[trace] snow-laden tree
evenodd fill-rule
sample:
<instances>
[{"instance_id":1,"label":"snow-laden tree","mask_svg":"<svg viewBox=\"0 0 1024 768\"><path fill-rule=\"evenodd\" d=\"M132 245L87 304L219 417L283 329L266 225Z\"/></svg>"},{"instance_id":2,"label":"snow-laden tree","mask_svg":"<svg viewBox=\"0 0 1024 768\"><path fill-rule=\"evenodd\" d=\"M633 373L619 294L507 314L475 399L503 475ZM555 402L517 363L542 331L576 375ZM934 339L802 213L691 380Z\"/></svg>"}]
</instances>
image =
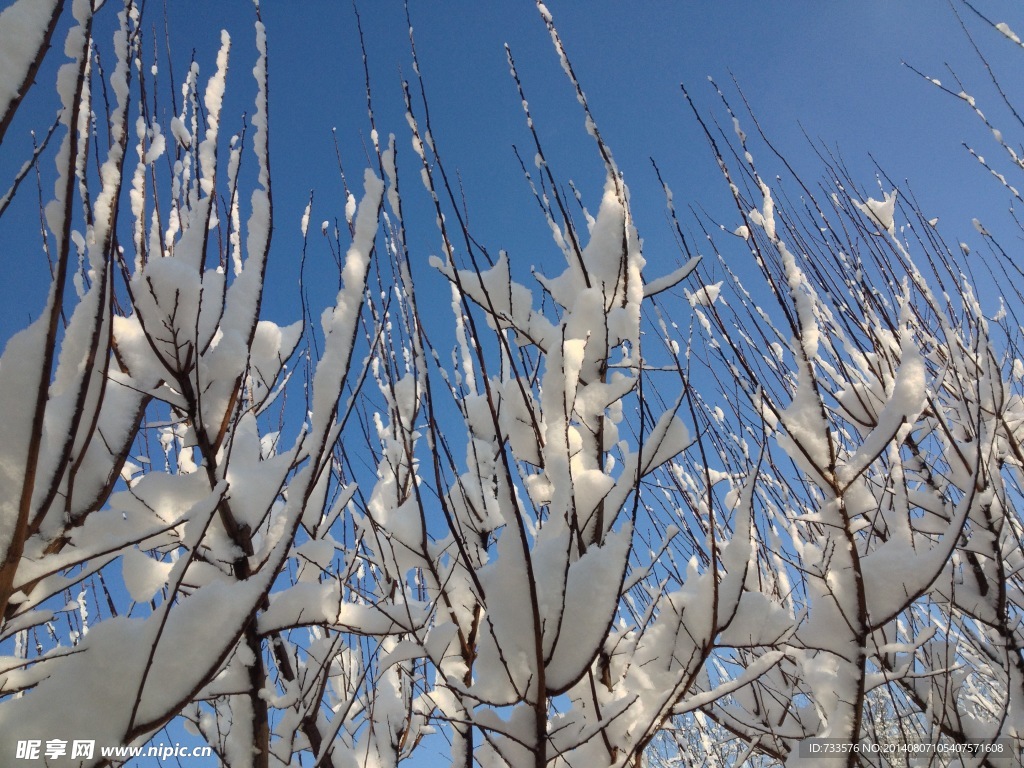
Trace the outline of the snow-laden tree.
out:
<instances>
[{"instance_id":1,"label":"snow-laden tree","mask_svg":"<svg viewBox=\"0 0 1024 768\"><path fill-rule=\"evenodd\" d=\"M108 87L116 100L106 116L93 99L102 82L94 66L98 16L88 3L76 2L58 83L65 136L56 156L57 182L45 211L55 275L41 318L8 341L0 366L3 407L3 634L15 643L4 664L3 753L14 756L14 740L87 739L114 745L144 740L176 716L186 718L226 764L289 763L294 749L351 751L373 734L350 723L374 722L388 676L373 676L359 646L317 627L329 604L305 621L299 602L310 576L300 569L290 590L285 589L291 564L321 562L333 456L340 429L339 399L348 379L376 234L384 184L368 171L342 270L337 303L322 316L323 347L308 385L308 419L288 445L265 425L289 375L286 365L301 339L301 322L285 327L260 320L261 296L273 221L267 137L266 36L257 19L256 101L249 137L221 137L221 107L232 40L223 32L213 74L204 82L193 63L168 126L154 121L146 94L139 9L130 1L118 15ZM0 16L5 43L47 21L40 6L22 1ZM241 224L239 170L246 142L252 147L257 167L246 224ZM339 628L359 606L340 598L340 573L331 582L339 596L330 624ZM57 616L78 610L78 628L70 638L58 636ZM99 168L90 167L89 149L101 141L108 121L110 142ZM300 654L287 630L313 623ZM391 624L356 619L361 629L387 635ZM323 716L320 702L340 702L338 718ZM94 622L98 599L107 602L109 619Z\"/></svg>"},{"instance_id":2,"label":"snow-laden tree","mask_svg":"<svg viewBox=\"0 0 1024 768\"><path fill-rule=\"evenodd\" d=\"M405 88L407 125L384 141L370 107L370 164L340 219L336 301L288 326L262 319L262 298L275 214L272 202L267 32L256 18L255 105L247 122L222 113L233 36L223 31L217 53L193 58L182 82L164 85L150 56L141 9L19 0L0 14L0 49L8 59L0 101L0 140L32 82L62 14L72 16L56 86L62 103L54 152L43 141L0 204L0 214L37 163L55 161L54 189L42 211L53 279L40 317L7 341L0 366L0 752L7 761L26 740L89 739L101 745L144 744L167 726L210 746L223 765L392 766L444 737L456 766L799 763L807 739L929 744L1021 739L1024 674L1020 620L1022 409L1018 275L1005 270L1008 302L992 317L934 227L893 188L867 195L831 160L824 195L761 176L737 117L735 138L706 129L735 204L725 230L709 227L703 262L676 221L683 253L677 270L647 263L624 178L599 130L547 7L537 3L604 169L604 189L567 196L549 165L510 51L507 56L538 162L526 178L552 236L551 254L525 282L504 250L495 256L474 238L430 118L418 61ZM438 255L417 252L408 200L426 195ZM422 297L444 291L451 335L438 334ZM85 766L111 762L99 753L64 758ZM848 764L887 764L878 754L849 756ZM300 222L305 243L313 201Z\"/></svg>"},{"instance_id":3,"label":"snow-laden tree","mask_svg":"<svg viewBox=\"0 0 1024 768\"><path fill-rule=\"evenodd\" d=\"M957 265L967 246L947 246L931 221L901 199L884 176L879 200L861 191L838 160L827 157L827 180L816 195L788 172L799 199L788 197L782 176L769 183L758 170L739 119L730 111L735 137L704 128L736 203L733 224L712 235L722 281L706 287L694 305L704 358L721 379L734 382L733 397L703 403L715 447L712 461L733 491L743 477L747 505L758 526L756 565L736 621L720 639L730 693L700 704L704 715L748 743L788 764L816 761L798 748L809 737L832 737L846 742L963 744L1007 738L1020 745L1021 604L1019 595L1022 372L1019 317L1020 271L996 243L988 270L1006 289L1005 297L977 295L967 268ZM732 258L737 240L761 273L756 284ZM850 755L850 764L901 764L902 757ZM734 683L768 658L774 667L739 689Z\"/></svg>"}]
</instances>

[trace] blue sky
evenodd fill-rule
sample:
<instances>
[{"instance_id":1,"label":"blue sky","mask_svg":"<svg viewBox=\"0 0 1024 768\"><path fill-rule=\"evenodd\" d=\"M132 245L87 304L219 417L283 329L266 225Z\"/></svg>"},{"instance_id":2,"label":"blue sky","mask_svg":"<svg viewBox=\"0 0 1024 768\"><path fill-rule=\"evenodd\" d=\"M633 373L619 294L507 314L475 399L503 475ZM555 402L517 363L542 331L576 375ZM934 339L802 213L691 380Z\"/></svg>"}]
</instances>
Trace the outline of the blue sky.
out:
<instances>
[{"instance_id":1,"label":"blue sky","mask_svg":"<svg viewBox=\"0 0 1024 768\"><path fill-rule=\"evenodd\" d=\"M731 201L678 87L684 81L705 114L723 115L705 78L713 76L737 103L730 76L740 84L770 137L811 181L822 173L801 131L840 150L865 186L874 183L870 156L898 182L909 178L921 201L950 226L951 238L968 239L973 233L969 220L1006 209L1006 196L959 145L965 138L993 157L997 148L965 105L930 86L899 63L904 60L948 83L944 62L951 62L980 97L993 96L955 16L946 5L872 0L861 3L627 3L607 1L587 3L551 3L551 9L601 129L627 178L653 276L669 270L678 258L663 218L664 204L648 159L656 158L679 203L726 210ZM506 3L412 2L411 12L439 148L447 165L460 171L475 232L491 249L506 248L522 268L555 256L511 149L518 144L528 162L534 156L501 46L510 44L556 178L576 180L591 208L597 203L603 171L570 88L532 1ZM348 174L357 175L363 157L359 138L366 135L360 67L348 4L311 3L287 6L272 3L265 6L272 47L272 114L281 246L293 234L309 188L317 188L314 222L338 211L329 129L337 126ZM381 133L395 132L407 158L411 155L401 109L400 74L411 77L402 9L396 1L362 6ZM1013 45L967 18L1010 90L1020 83ZM425 248L438 249L428 218L419 229ZM1016 23L995 7L985 9L994 19Z\"/></svg>"},{"instance_id":2,"label":"blue sky","mask_svg":"<svg viewBox=\"0 0 1024 768\"><path fill-rule=\"evenodd\" d=\"M966 139L993 157L998 149L965 105L929 86L900 63L902 59L949 83L944 63L950 61L988 110L996 106L986 77L948 5L870 0L858 3L656 2L554 2L549 4L598 122L630 186L652 276L670 270L678 257L665 222L663 200L648 159L657 159L680 207L690 204L727 211L731 201L678 87L684 81L706 115L723 115L705 78L713 76L737 103L731 76L740 84L770 137L811 181L822 173L801 131L840 150L864 185L871 186L874 174L869 155L896 180L909 179L929 215L940 215L952 240L972 237L971 218L1003 217L1008 198L959 144ZM534 3L414 0L410 5L438 146L450 170L460 172L474 232L489 249L507 248L515 265L524 269L556 256L511 149L516 143L528 161L534 154L501 46L511 45L556 179L575 179L590 207L596 207L603 171ZM262 6L270 41L272 166L276 216L267 310L279 322L299 316L295 289L300 215L315 188L310 265L330 268L329 252L318 236L318 222L340 216L343 207L330 130L336 127L346 171L358 186L368 131L360 57L351 4L321 1L287 3L270 1ZM252 8L248 2L169 2L177 79L194 49L205 79L212 71L219 29L227 28L234 38L223 132L238 130L237 114L251 108ZM395 132L407 162L412 159L401 99L401 77L412 77L403 8L397 0L360 3L381 133ZM28 183L0 225L10 271L18 276L0 288L7 309L0 327L4 339L42 306L47 272L39 247L35 191ZM49 74L58 62L59 42L7 138L0 178L10 179L29 151L28 129L43 130L56 104ZM961 9L1011 94L1020 87L1018 50ZM1005 2L979 5L993 20L1024 28L1024 15ZM410 233L425 258L439 247L431 215ZM159 22L160 4L149 3L150 23ZM420 197L408 173L407 197ZM168 86L166 63L160 61L164 89Z\"/></svg>"}]
</instances>

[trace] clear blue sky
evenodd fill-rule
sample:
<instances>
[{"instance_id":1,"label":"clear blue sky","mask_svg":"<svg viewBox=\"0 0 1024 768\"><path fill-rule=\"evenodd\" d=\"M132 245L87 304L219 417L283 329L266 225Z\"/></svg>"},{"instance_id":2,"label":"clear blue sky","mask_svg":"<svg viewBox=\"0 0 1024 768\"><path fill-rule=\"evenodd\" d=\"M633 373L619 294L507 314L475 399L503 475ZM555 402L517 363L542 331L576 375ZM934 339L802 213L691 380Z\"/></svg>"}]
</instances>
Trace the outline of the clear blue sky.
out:
<instances>
[{"instance_id":1,"label":"clear blue sky","mask_svg":"<svg viewBox=\"0 0 1024 768\"><path fill-rule=\"evenodd\" d=\"M678 202L728 211L729 198L697 127L680 96L679 82L685 82L707 115L723 115L705 79L711 74L736 98L728 79L735 76L772 139L813 182L821 171L799 129L840 149L865 186L873 183L869 152L896 181L909 178L928 213L941 216L951 239L971 239L970 218L1003 217L1008 198L959 145L966 138L991 158L998 150L965 105L929 86L899 63L903 59L948 83L944 62L951 62L980 97L982 109L995 111L994 95L950 8L945 3L897 3L887 0L852 3L668 2L552 2L550 6L599 124L630 186L652 276L671 269L677 256L663 217L663 201L648 160L656 158ZM557 178L576 180L590 206L596 207L603 170L533 2L478 3L465 0L413 0L410 5L439 148L449 167L462 175L474 231L489 249L506 248L521 270L556 257L511 150L515 143L534 156L501 46L510 43ZM336 126L347 173L358 184L365 161L363 142L368 134L361 67L351 5L320 0L298 3L269 0L262 5L270 42L272 166L276 217L268 311L279 322L298 317L294 269L300 242L298 223L310 189L318 191L311 224L311 265L330 269L330 256L319 235L319 221L342 215L342 205L330 130ZM195 49L204 82L211 72L220 28L230 30L234 44L222 133L238 129L237 113L251 108L252 8L248 2L169 2L176 77L181 79L188 56ZM360 2L381 133L395 132L407 162L412 159L401 99L400 78L411 76L403 7L397 0ZM0 225L9 279L0 290L5 309L0 330L4 339L42 306L46 267L39 248L34 188L28 183ZM29 149L28 128L43 129L56 104L51 84L60 43L8 135L0 164L0 185L4 188ZM1011 93L1020 92L1020 51L969 15L965 17ZM993 19L1024 29L1024 13L1008 2L978 5ZM411 233L424 258L439 247L431 215ZM420 197L408 166L405 175L407 194ZM148 3L151 24L159 22L160 3ZM167 68L161 59L161 78L167 87Z\"/></svg>"},{"instance_id":2,"label":"clear blue sky","mask_svg":"<svg viewBox=\"0 0 1024 768\"><path fill-rule=\"evenodd\" d=\"M662 197L648 159L656 158L681 207L692 203L726 211L730 201L695 122L681 98L679 83L684 81L707 114L723 115L705 79L711 74L736 100L729 77L738 81L772 140L815 182L821 170L801 132L838 147L868 187L875 177L869 154L896 180L910 179L923 204L950 226L950 239L971 239L971 217L987 220L1005 211L1007 197L959 145L967 138L989 157L998 155L994 143L967 108L900 65L903 59L949 84L944 62L951 62L981 99L983 109L996 111L989 85L953 13L945 3L897 3L887 0L854 3L668 2L553 2L549 4L597 120L629 183L652 277L670 269L677 255L664 222ZM528 162L533 153L501 46L510 43L556 177L576 179L590 207L596 207L603 171L582 124L582 116L532 1L501 3L412 1L411 11L441 154L465 181L470 217L481 240L492 249L505 247L522 269L557 257L521 177L511 146L518 143ZM358 172L362 157L358 131L366 135L361 73L348 3L266 4L272 46L272 95L281 243L294 235L308 187L319 190L314 222L337 210L329 128L337 126L350 176ZM361 3L381 131L394 131L407 158L411 155L402 115L399 69L410 77L403 11L397 2ZM992 58L1010 92L1019 92L1020 51L968 15L969 26ZM994 20L1024 28L1024 14L1006 17L1011 3L980 5ZM438 239L425 218L418 232L435 252Z\"/></svg>"}]
</instances>

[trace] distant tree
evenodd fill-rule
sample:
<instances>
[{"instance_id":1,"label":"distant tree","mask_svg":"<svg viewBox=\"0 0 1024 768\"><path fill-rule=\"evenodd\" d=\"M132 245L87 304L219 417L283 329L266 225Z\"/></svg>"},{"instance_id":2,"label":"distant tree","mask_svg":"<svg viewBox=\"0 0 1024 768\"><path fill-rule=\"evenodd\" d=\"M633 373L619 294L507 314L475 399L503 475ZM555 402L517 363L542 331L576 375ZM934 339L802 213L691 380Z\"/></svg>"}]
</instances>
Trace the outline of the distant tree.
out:
<instances>
[{"instance_id":1,"label":"distant tree","mask_svg":"<svg viewBox=\"0 0 1024 768\"><path fill-rule=\"evenodd\" d=\"M29 742L91 740L102 746L143 745L171 723L187 729L225 765L394 766L428 743L447 738L455 766L766 765L797 762L809 738L883 744L1022 743L1021 481L1024 417L1020 269L992 240L1004 304L990 317L950 248L905 191L863 192L835 157L821 157L828 177L815 192L790 170L770 183L752 156L773 149L752 118L722 106L736 127L731 138L693 108L736 204L727 227L700 215L708 255L699 256L665 191L681 250L678 268L650 278L624 178L599 130L547 7L538 3L606 172L595 215L551 171L510 51L509 62L538 162L526 176L562 261L539 266L534 287L520 282L504 250L494 257L472 234L428 116L422 79L404 85L412 158L377 133L369 82L371 161L333 239L339 270L336 302L287 327L260 318L274 216L268 139L267 34L256 10L255 111L226 139L222 106L232 38L225 32L206 83L194 59L163 122L140 7L127 0L116 19L109 72L100 66L114 12L76 0L57 86L62 102L55 153L41 143L0 204L0 213L44 156L56 160L55 192L41 212L53 277L43 313L5 344L0 375L0 755L26 757ZM0 14L0 51L12 51L0 98L0 141L44 57L64 4L19 0ZM429 266L410 244L405 174L419 177L434 211L440 250ZM445 350L426 324L420 296L441 284L450 296L454 350ZM121 764L129 754L72 754L60 758L83 765ZM849 753L846 765L909 764L890 755ZM300 223L306 240L313 201Z\"/></svg>"}]
</instances>

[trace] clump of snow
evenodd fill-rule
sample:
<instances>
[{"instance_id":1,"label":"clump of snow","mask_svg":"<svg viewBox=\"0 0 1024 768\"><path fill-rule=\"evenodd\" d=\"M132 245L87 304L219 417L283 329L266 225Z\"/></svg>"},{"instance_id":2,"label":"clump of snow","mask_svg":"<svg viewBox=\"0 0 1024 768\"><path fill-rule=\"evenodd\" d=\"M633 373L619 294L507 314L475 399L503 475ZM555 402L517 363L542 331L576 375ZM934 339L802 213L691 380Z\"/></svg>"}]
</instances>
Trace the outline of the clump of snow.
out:
<instances>
[{"instance_id":1,"label":"clump of snow","mask_svg":"<svg viewBox=\"0 0 1024 768\"><path fill-rule=\"evenodd\" d=\"M172 563L159 561L147 555L136 548L130 548L124 554L122 560L123 567L122 571L125 584L133 601L140 603L147 603L166 583L172 567Z\"/></svg>"},{"instance_id":2,"label":"clump of snow","mask_svg":"<svg viewBox=\"0 0 1024 768\"><path fill-rule=\"evenodd\" d=\"M720 282L704 286L696 291L685 293L691 307L704 306L711 306L718 300L722 284L721 280Z\"/></svg>"},{"instance_id":3,"label":"clump of snow","mask_svg":"<svg viewBox=\"0 0 1024 768\"><path fill-rule=\"evenodd\" d=\"M1007 38L1018 45L1022 45L1021 38L1011 29L1007 23L1003 22L995 23L995 28Z\"/></svg>"},{"instance_id":4,"label":"clump of snow","mask_svg":"<svg viewBox=\"0 0 1024 768\"><path fill-rule=\"evenodd\" d=\"M895 236L894 210L897 198L897 190L891 193L884 193L882 202L869 197L865 203L855 200L851 200L857 208L874 223L889 234Z\"/></svg>"}]
</instances>

